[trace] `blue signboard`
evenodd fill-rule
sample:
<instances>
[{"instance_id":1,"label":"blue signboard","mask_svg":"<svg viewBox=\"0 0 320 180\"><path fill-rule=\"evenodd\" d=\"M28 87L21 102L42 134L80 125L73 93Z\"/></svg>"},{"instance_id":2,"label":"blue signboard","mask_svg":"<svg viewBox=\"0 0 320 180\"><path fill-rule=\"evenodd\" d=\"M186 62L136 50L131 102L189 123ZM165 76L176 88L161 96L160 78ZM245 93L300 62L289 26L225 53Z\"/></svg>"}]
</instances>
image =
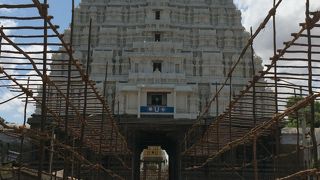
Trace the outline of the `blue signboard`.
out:
<instances>
[{"instance_id":1,"label":"blue signboard","mask_svg":"<svg viewBox=\"0 0 320 180\"><path fill-rule=\"evenodd\" d=\"M174 107L160 106L141 106L140 108L140 112L143 113L174 113Z\"/></svg>"}]
</instances>

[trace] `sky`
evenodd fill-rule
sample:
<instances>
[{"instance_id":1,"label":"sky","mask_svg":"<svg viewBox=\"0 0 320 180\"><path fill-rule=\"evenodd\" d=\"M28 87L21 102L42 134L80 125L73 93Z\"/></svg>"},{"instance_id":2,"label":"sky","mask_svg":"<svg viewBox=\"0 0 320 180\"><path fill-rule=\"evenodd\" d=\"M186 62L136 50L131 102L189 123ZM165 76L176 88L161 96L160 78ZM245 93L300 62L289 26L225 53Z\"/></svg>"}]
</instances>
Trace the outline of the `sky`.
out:
<instances>
[{"instance_id":1,"label":"sky","mask_svg":"<svg viewBox=\"0 0 320 180\"><path fill-rule=\"evenodd\" d=\"M278 39L277 44L278 49L283 47L283 42L291 40L290 34L298 31L299 28L298 23L304 22L304 13L305 5L304 7L305 0L286 0L280 5L277 18L277 35ZM256 30L260 23L265 17L272 6L273 2L272 0L234 0L235 5L242 11L242 23L248 32L252 25L254 31ZM71 0L48 0L49 6L49 14L54 16L53 23L60 26L60 32L62 33L69 25L71 17ZM255 41L255 53L263 59L264 63L268 63L269 57L273 54L272 37L272 27L270 22ZM15 100L0 106L0 116L7 120L8 122L12 122L20 124L23 122L23 103L19 100ZM0 102L14 96L14 95L3 88L0 88ZM312 11L316 10L320 10L320 0L310 0L311 6L310 5ZM29 0L0 0L0 3L9 4L27 2ZM13 21L0 21L1 25L18 25ZM14 14L14 11L0 10L0 14ZM28 115L31 115L34 111L34 107L28 107ZM77 6L81 0L75 0Z\"/></svg>"}]
</instances>

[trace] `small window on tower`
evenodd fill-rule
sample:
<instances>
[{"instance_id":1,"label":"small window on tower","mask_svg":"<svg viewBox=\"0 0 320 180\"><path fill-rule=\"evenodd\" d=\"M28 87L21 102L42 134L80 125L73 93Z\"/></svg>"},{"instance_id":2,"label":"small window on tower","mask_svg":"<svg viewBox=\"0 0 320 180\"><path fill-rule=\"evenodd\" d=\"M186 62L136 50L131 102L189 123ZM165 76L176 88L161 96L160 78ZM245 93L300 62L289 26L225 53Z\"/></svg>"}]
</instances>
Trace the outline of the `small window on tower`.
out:
<instances>
[{"instance_id":1,"label":"small window on tower","mask_svg":"<svg viewBox=\"0 0 320 180\"><path fill-rule=\"evenodd\" d=\"M167 106L167 93L159 92L148 92L147 95L147 105L150 106Z\"/></svg>"},{"instance_id":2,"label":"small window on tower","mask_svg":"<svg viewBox=\"0 0 320 180\"><path fill-rule=\"evenodd\" d=\"M160 11L155 11L155 18L156 20L160 20L160 14L161 16Z\"/></svg>"},{"instance_id":3,"label":"small window on tower","mask_svg":"<svg viewBox=\"0 0 320 180\"><path fill-rule=\"evenodd\" d=\"M161 71L161 66L162 66L160 62L154 62L153 65L153 72L158 71L162 72Z\"/></svg>"},{"instance_id":4,"label":"small window on tower","mask_svg":"<svg viewBox=\"0 0 320 180\"><path fill-rule=\"evenodd\" d=\"M156 42L160 42L161 35L159 34L161 33L156 33L155 36L155 40Z\"/></svg>"}]
</instances>

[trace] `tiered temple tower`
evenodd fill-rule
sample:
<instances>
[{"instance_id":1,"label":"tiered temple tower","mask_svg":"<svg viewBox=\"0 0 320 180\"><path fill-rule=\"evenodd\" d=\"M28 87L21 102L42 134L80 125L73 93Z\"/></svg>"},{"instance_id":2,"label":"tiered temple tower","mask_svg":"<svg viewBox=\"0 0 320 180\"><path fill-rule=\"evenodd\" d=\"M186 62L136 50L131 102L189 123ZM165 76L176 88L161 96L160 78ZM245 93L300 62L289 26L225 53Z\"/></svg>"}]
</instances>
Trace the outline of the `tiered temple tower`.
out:
<instances>
[{"instance_id":1,"label":"tiered temple tower","mask_svg":"<svg viewBox=\"0 0 320 180\"><path fill-rule=\"evenodd\" d=\"M121 115L133 115L138 118L152 116L163 116L175 119L195 119L207 104L212 95L216 90L216 85L223 82L232 65L237 59L249 36L241 24L241 13L230 0L91 0L82 0L75 14L74 44L75 56L80 59L86 64L89 23L89 18L93 19L92 36L92 55L90 63L90 71L91 79L95 80L98 86L102 88L107 71L107 83L106 98L114 113ZM233 77L232 92L239 92L252 76L250 53L248 54L237 69ZM219 110L223 111L229 100L229 88L225 88L220 98ZM216 109L213 105L208 113L212 116L216 116ZM261 70L261 61L256 60L257 71Z\"/></svg>"}]
</instances>

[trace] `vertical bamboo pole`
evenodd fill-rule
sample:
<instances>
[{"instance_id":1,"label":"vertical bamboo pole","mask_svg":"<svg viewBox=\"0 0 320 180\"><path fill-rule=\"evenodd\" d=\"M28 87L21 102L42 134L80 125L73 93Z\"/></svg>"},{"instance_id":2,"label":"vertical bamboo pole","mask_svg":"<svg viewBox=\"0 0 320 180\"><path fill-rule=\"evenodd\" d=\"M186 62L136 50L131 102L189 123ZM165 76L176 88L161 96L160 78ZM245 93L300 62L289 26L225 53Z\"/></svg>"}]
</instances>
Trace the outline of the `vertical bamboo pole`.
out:
<instances>
[{"instance_id":1,"label":"vertical bamboo pole","mask_svg":"<svg viewBox=\"0 0 320 180\"><path fill-rule=\"evenodd\" d=\"M273 174L275 180L278 176L278 163L279 145L279 135L280 137L279 128L279 124L277 121L276 124L274 131L275 139L275 147L273 151L274 151L273 160ZM274 81L275 85L274 89L275 99L275 112L277 115L278 111L278 85L277 66L277 62L274 62ZM273 57L276 57L277 53L277 38L276 19L276 11L273 16ZM276 0L273 0L273 8L276 8ZM277 10L275 9L274 9L275 11Z\"/></svg>"},{"instance_id":2,"label":"vertical bamboo pole","mask_svg":"<svg viewBox=\"0 0 320 180\"><path fill-rule=\"evenodd\" d=\"M100 127L100 134L99 155L99 160L101 164L102 158L102 137L104 137L103 132L104 123L105 119L105 107L103 104L102 111L102 115ZM106 64L105 74L103 90L103 95L105 101L106 99L106 92L107 84L108 68L108 61ZM109 161L109 158L108 159Z\"/></svg>"},{"instance_id":3,"label":"vertical bamboo pole","mask_svg":"<svg viewBox=\"0 0 320 180\"><path fill-rule=\"evenodd\" d=\"M52 180L52 170L53 166L51 165L53 165L54 149L54 143L55 137L54 128L53 126L51 137L50 147L51 145L50 150L49 165L50 180L51 178Z\"/></svg>"},{"instance_id":4,"label":"vertical bamboo pole","mask_svg":"<svg viewBox=\"0 0 320 180\"><path fill-rule=\"evenodd\" d=\"M313 79L312 60L312 46L311 33L311 29L310 22L311 24L310 11L310 4L309 0L306 0L306 21L307 31L308 55L307 54L308 62L308 87L309 95L313 95L312 84L313 86ZM315 104L313 99L310 103L310 130L312 143L313 157L314 163L314 167L318 168L318 161L317 142L315 132Z\"/></svg>"},{"instance_id":5,"label":"vertical bamboo pole","mask_svg":"<svg viewBox=\"0 0 320 180\"><path fill-rule=\"evenodd\" d=\"M44 19L43 23L44 27L43 34L44 32L43 41L43 65L42 70L43 68L42 85L42 97L41 112L41 116L40 129L41 133L44 133L47 119L46 99L47 99L46 95L47 91L47 52L48 32L48 26L47 21L48 11L47 0L44 0L44 2L42 6L42 10L44 14ZM37 179L41 180L42 178L43 164L45 152L45 147L44 149L45 144L44 140L40 140L39 158L38 175Z\"/></svg>"},{"instance_id":6,"label":"vertical bamboo pole","mask_svg":"<svg viewBox=\"0 0 320 180\"><path fill-rule=\"evenodd\" d=\"M217 93L216 98L216 121L218 121L219 111L219 96L217 92L218 92L218 82L216 82L216 88L215 86L216 90L216 95ZM217 137L217 149L218 151L220 147L219 143L220 145L219 140L219 123L217 123L216 131L217 135L216 133Z\"/></svg>"},{"instance_id":7,"label":"vertical bamboo pole","mask_svg":"<svg viewBox=\"0 0 320 180\"><path fill-rule=\"evenodd\" d=\"M19 163L18 180L20 180L21 176L22 160L23 162L22 155L23 151L24 139L25 138L24 134L21 135L20 146ZM23 128L25 128L26 124L27 116L27 112L28 98L28 94L26 94L25 102L24 111L24 115ZM29 78L28 76L27 85L27 89L29 89L30 76ZM1 41L0 39L0 43L1 45Z\"/></svg>"},{"instance_id":8,"label":"vertical bamboo pole","mask_svg":"<svg viewBox=\"0 0 320 180\"><path fill-rule=\"evenodd\" d=\"M70 56L68 62L67 81L66 99L65 116L65 120L64 124L65 128L65 142L68 146L69 142L68 124L69 116L69 104L68 100L70 99L71 79L71 73L72 67L71 69L72 61L72 56ZM69 163L67 159L68 159L69 154L66 149L64 153L64 167L63 180L66 180L69 172ZM74 19L73 21L74 15L73 11L74 7L74 3L72 0L72 16L71 25L70 44L70 49L72 52L73 36L73 27Z\"/></svg>"},{"instance_id":9,"label":"vertical bamboo pole","mask_svg":"<svg viewBox=\"0 0 320 180\"><path fill-rule=\"evenodd\" d=\"M251 42L250 48L251 46L251 56L252 76L253 80L252 81L253 84L252 89L253 87L252 94L252 107L253 123L253 127L256 127L257 124L256 119L256 94L255 81L254 76L255 78L255 70L254 57L253 40ZM253 156L254 174L255 180L258 180L258 171L257 154L257 146L256 142L257 140L255 135L253 142ZM250 28L251 38L253 34L252 27Z\"/></svg>"},{"instance_id":10,"label":"vertical bamboo pole","mask_svg":"<svg viewBox=\"0 0 320 180\"><path fill-rule=\"evenodd\" d=\"M300 167L300 134L299 127L300 129L299 124L299 111L297 111L295 112L296 122L297 120L296 124L297 122L296 126L297 134L296 149L297 152L296 167L298 171ZM298 97L296 92L296 88L294 88L294 93L295 101L297 97Z\"/></svg>"},{"instance_id":11,"label":"vertical bamboo pole","mask_svg":"<svg viewBox=\"0 0 320 180\"><path fill-rule=\"evenodd\" d=\"M253 71L252 76L252 80L253 84L252 89L253 87L252 92L252 107L253 123L253 127L255 127L257 122L256 121L256 90L255 83L256 85L255 81L254 76L255 78L255 68L254 57L253 40L251 42L250 48L251 46L251 59L252 73ZM253 34L252 27L250 28L251 38Z\"/></svg>"},{"instance_id":12,"label":"vertical bamboo pole","mask_svg":"<svg viewBox=\"0 0 320 180\"><path fill-rule=\"evenodd\" d=\"M256 150L257 145L256 143L257 141L256 136L255 134L253 141L253 158L254 174L254 179L257 180L259 179L258 175L258 171L257 156L257 148Z\"/></svg>"},{"instance_id":13,"label":"vertical bamboo pole","mask_svg":"<svg viewBox=\"0 0 320 180\"><path fill-rule=\"evenodd\" d=\"M232 74L229 74L229 79L230 77L229 82L229 110L228 115L229 113L229 142L232 142L232 122L231 117L232 119L231 113L232 115L232 109L231 111L232 107L231 105L232 99Z\"/></svg>"}]
</instances>

